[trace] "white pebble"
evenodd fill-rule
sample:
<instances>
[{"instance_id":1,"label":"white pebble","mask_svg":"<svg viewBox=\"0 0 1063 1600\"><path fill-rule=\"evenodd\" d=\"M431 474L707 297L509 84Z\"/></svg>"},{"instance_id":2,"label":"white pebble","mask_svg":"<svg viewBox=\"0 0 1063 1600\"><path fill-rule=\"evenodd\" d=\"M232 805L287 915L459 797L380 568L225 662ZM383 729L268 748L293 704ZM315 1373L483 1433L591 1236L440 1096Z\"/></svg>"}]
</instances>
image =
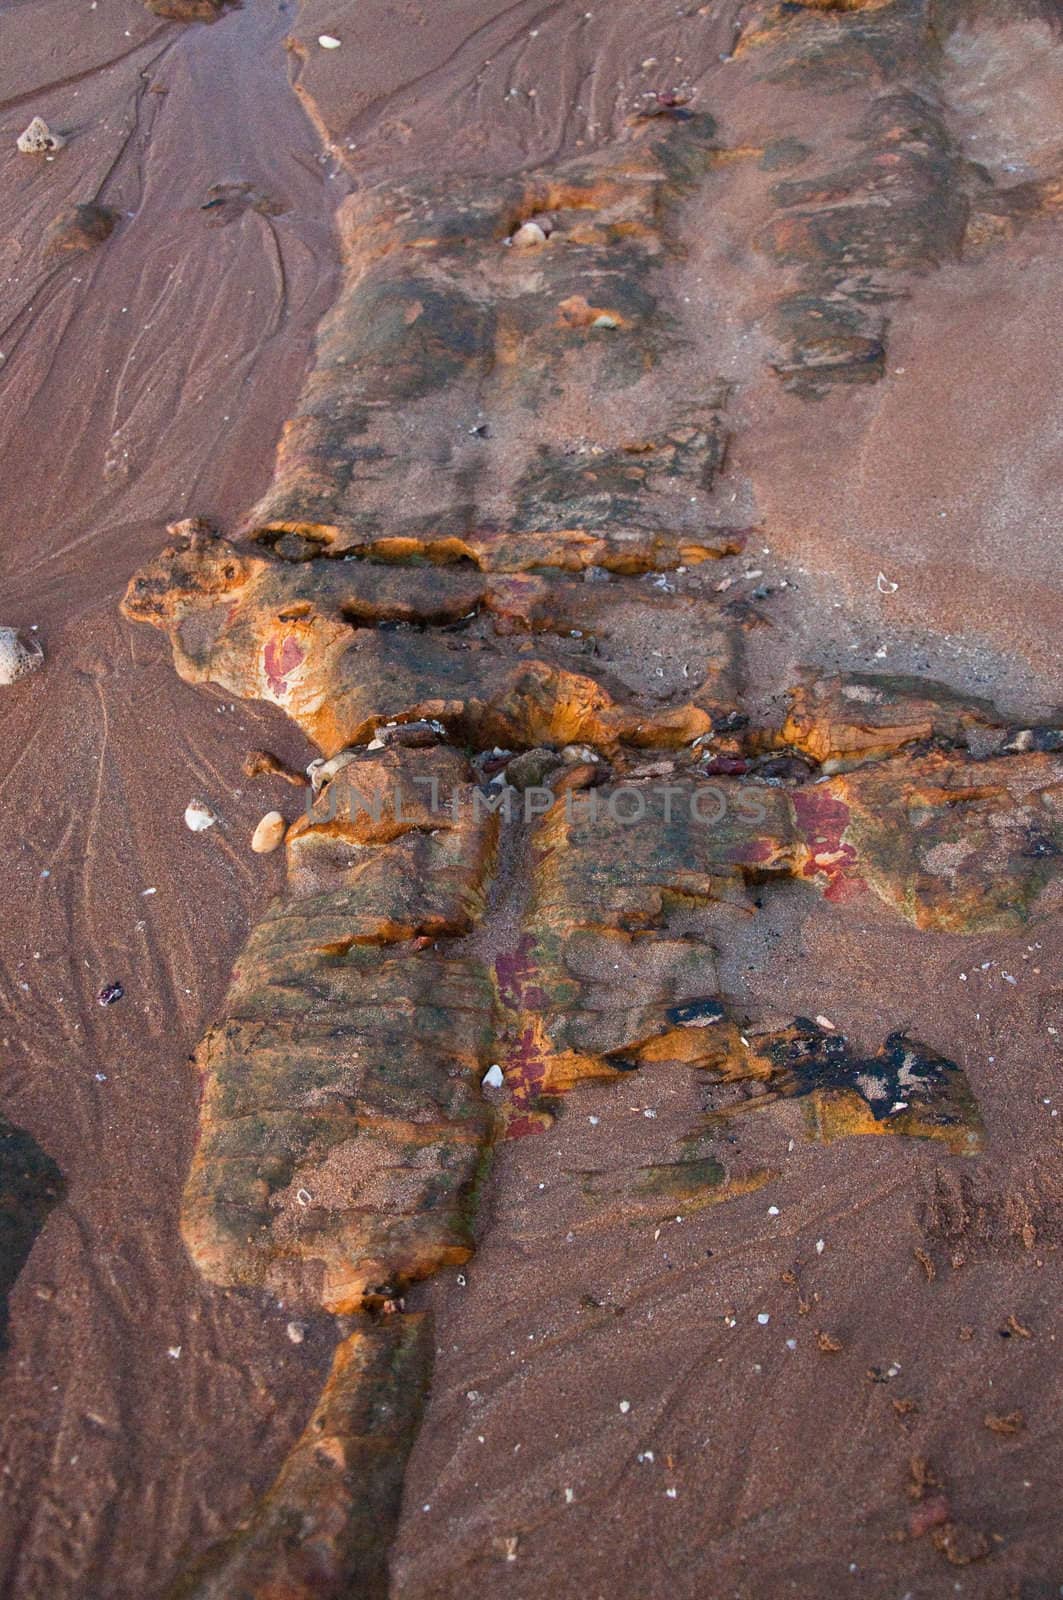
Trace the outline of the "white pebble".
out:
<instances>
[{"instance_id":1,"label":"white pebble","mask_svg":"<svg viewBox=\"0 0 1063 1600\"><path fill-rule=\"evenodd\" d=\"M319 46L324 49L331 50L338 49L341 44L341 40L331 35L323 34L318 37Z\"/></svg>"},{"instance_id":2,"label":"white pebble","mask_svg":"<svg viewBox=\"0 0 1063 1600\"><path fill-rule=\"evenodd\" d=\"M767 1325L770 1320L770 1314L766 1313L759 1313L757 1316L757 1322L762 1326Z\"/></svg>"},{"instance_id":3,"label":"white pebble","mask_svg":"<svg viewBox=\"0 0 1063 1600\"><path fill-rule=\"evenodd\" d=\"M482 1081L482 1085L487 1088L497 1089L502 1087L504 1083L504 1075L501 1067L497 1064L493 1064L484 1075Z\"/></svg>"},{"instance_id":4,"label":"white pebble","mask_svg":"<svg viewBox=\"0 0 1063 1600\"><path fill-rule=\"evenodd\" d=\"M184 815L185 824L192 832L199 832L204 831L214 825L217 820L216 814L202 802L197 800L192 800L186 808Z\"/></svg>"},{"instance_id":5,"label":"white pebble","mask_svg":"<svg viewBox=\"0 0 1063 1600\"><path fill-rule=\"evenodd\" d=\"M63 136L51 130L45 121L40 116L35 116L24 131L19 135L16 142L18 150L22 153L33 154L52 153L62 148L67 141Z\"/></svg>"},{"instance_id":6,"label":"white pebble","mask_svg":"<svg viewBox=\"0 0 1063 1600\"><path fill-rule=\"evenodd\" d=\"M22 677L40 667L44 659L42 647L35 639L27 643L20 638L16 628L0 627L0 686L9 686Z\"/></svg>"},{"instance_id":7,"label":"white pebble","mask_svg":"<svg viewBox=\"0 0 1063 1600\"><path fill-rule=\"evenodd\" d=\"M622 1414L626 1414L631 1410L630 1402L626 1400L622 1400L619 1404L619 1409Z\"/></svg>"}]
</instances>

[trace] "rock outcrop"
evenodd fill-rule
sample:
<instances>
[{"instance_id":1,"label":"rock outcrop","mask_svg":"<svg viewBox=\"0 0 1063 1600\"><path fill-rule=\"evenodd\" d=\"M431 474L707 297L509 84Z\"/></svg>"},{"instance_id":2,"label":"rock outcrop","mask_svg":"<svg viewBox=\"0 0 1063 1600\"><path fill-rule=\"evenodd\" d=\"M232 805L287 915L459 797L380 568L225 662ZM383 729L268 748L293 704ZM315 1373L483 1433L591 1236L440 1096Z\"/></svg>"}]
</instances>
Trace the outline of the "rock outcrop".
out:
<instances>
[{"instance_id":1,"label":"rock outcrop","mask_svg":"<svg viewBox=\"0 0 1063 1600\"><path fill-rule=\"evenodd\" d=\"M753 713L745 641L758 616L721 586L682 592L672 576L743 549L749 531L725 512L732 397L682 320L687 235L719 163L755 157L772 176L754 242L774 279L768 361L792 393L812 403L828 386L882 378L892 307L914 277L961 253L976 214L1015 227L1026 209L1056 204L1047 189L1003 203L957 154L932 82L930 8L911 0L760 6L736 45L773 82L803 81L861 102L850 152L824 170L806 171L800 140L753 152L725 152L713 117L666 105L602 154L503 182L416 182L360 191L340 211L346 274L266 494L231 541L192 520L129 586L124 611L167 632L181 677L281 706L322 752L316 796L286 837L288 886L247 940L220 1020L198 1049L204 1098L182 1229L205 1276L356 1320L316 1417L248 1529L185 1594L381 1594L399 1454L411 1438L429 1333L402 1308L409 1287L470 1254L475 1203L496 1140L536 1132L575 1083L665 1061L717 1088L758 1087L709 1114L670 1167L642 1175L647 1204L680 1193L719 1201L751 1187L713 1136L735 1115L800 1098L813 1139L872 1134L935 1139L948 1154L976 1155L986 1133L961 1067L911 1036L894 1032L869 1056L822 1022L741 1017L718 980L722 906L750 914L783 882L836 903L863 896L879 915L958 934L1012 929L1059 907L1063 766L1057 730L1011 728L990 705L927 680L809 673L776 719ZM537 752L518 788L500 775L515 752Z\"/></svg>"}]
</instances>

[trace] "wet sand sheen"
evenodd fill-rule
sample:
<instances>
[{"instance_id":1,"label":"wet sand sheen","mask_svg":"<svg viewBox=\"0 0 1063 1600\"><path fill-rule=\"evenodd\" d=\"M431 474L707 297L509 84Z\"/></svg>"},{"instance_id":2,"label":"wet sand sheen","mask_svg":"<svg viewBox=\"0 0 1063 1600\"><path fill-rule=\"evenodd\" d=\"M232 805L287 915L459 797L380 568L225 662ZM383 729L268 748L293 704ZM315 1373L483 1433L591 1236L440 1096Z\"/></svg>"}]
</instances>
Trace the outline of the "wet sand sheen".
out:
<instances>
[{"instance_id":1,"label":"wet sand sheen","mask_svg":"<svg viewBox=\"0 0 1063 1600\"><path fill-rule=\"evenodd\" d=\"M312 132L288 88L283 16L273 6L249 6L212 28L164 26L131 2L71 18L69 6L25 5L5 23L3 179L5 256L0 291L5 616L44 641L49 663L26 695L5 694L4 889L10 906L0 957L4 1006L4 1109L57 1161L68 1185L57 1228L46 1230L13 1295L11 1346L3 1366L3 1587L14 1594L148 1596L170 1581L182 1550L227 1528L269 1479L312 1405L330 1351L312 1330L297 1353L280 1311L206 1296L176 1234L176 1208L194 1134L196 1085L186 1057L223 989L231 958L271 889L271 863L248 857L247 840L269 793L289 804L284 784L247 786L239 771L244 749L266 744L306 763L301 742L283 718L184 689L152 640L131 637L116 610L131 568L157 544L160 522L191 500L231 517L267 482L276 434L302 374L313 329L332 294L334 201ZM115 234L98 252L50 267L36 256L36 238L64 200L97 197L123 214ZM202 207L212 183L247 180L284 203L276 218L247 211L218 228ZM43 168L12 150L31 108L73 131L61 161ZM210 800L223 820L208 841L188 834L181 815L193 793ZM125 998L103 1010L95 993L117 978Z\"/></svg>"}]
</instances>

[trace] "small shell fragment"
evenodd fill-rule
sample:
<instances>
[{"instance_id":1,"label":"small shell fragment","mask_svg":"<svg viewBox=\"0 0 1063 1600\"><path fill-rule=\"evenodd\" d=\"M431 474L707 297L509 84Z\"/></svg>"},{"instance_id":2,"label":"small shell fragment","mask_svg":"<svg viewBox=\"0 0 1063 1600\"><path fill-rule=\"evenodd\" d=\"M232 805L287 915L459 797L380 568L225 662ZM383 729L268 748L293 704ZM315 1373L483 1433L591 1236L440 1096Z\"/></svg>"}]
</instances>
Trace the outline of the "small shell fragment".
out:
<instances>
[{"instance_id":1,"label":"small shell fragment","mask_svg":"<svg viewBox=\"0 0 1063 1600\"><path fill-rule=\"evenodd\" d=\"M63 136L53 131L41 117L35 116L27 127L18 137L16 142L19 152L29 154L43 154L55 152L63 147L67 141Z\"/></svg>"},{"instance_id":2,"label":"small shell fragment","mask_svg":"<svg viewBox=\"0 0 1063 1600\"><path fill-rule=\"evenodd\" d=\"M341 44L341 40L331 35L323 34L318 37L318 43L321 48L329 50L333 50L339 48Z\"/></svg>"},{"instance_id":3,"label":"small shell fragment","mask_svg":"<svg viewBox=\"0 0 1063 1600\"><path fill-rule=\"evenodd\" d=\"M192 800L188 805L184 814L184 819L187 827L194 832L204 831L214 825L217 820L216 814L200 800Z\"/></svg>"},{"instance_id":4,"label":"small shell fragment","mask_svg":"<svg viewBox=\"0 0 1063 1600\"><path fill-rule=\"evenodd\" d=\"M21 639L16 629L5 627L0 629L0 686L9 686L25 675L35 670L42 664L44 657L42 648L35 639L28 642Z\"/></svg>"},{"instance_id":5,"label":"small shell fragment","mask_svg":"<svg viewBox=\"0 0 1063 1600\"><path fill-rule=\"evenodd\" d=\"M280 845L284 838L287 826L285 819L279 811L273 810L264 815L255 828L251 842L252 851L261 854L271 853Z\"/></svg>"},{"instance_id":6,"label":"small shell fragment","mask_svg":"<svg viewBox=\"0 0 1063 1600\"><path fill-rule=\"evenodd\" d=\"M502 1087L504 1082L504 1075L501 1067L497 1064L493 1064L484 1075L482 1081L482 1085L488 1088L497 1089Z\"/></svg>"}]
</instances>

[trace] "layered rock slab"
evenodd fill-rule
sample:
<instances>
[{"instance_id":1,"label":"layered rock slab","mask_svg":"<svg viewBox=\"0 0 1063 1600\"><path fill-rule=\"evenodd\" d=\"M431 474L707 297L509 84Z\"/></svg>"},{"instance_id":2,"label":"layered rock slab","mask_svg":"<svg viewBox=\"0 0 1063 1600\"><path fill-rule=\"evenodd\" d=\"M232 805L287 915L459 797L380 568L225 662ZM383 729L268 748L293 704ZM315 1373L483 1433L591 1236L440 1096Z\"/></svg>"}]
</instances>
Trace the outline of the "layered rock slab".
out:
<instances>
[{"instance_id":1,"label":"layered rock slab","mask_svg":"<svg viewBox=\"0 0 1063 1600\"><path fill-rule=\"evenodd\" d=\"M620 146L547 172L498 182L428 181L367 189L346 201L339 214L346 283L318 338L317 364L280 446L275 483L247 520L249 534L298 554L292 534L338 551L394 547L403 539L429 553L452 541L505 549L522 533L570 530L599 543L607 565L659 564L711 554L735 535L714 516L709 496L726 451L726 386L700 369L658 279L684 200L710 170L717 148L712 117L679 114L635 125ZM682 377L662 418L659 387L645 380L663 360Z\"/></svg>"},{"instance_id":2,"label":"layered rock slab","mask_svg":"<svg viewBox=\"0 0 1063 1600\"><path fill-rule=\"evenodd\" d=\"M587 586L551 573L550 548L568 536L532 535L503 552L504 576L471 571L464 565L395 565L359 559L286 562L246 544L233 545L194 525L183 528L161 557L132 581L124 602L125 613L169 632L179 673L189 681L214 681L236 695L265 698L283 707L328 757L370 736L383 721L434 718L471 744L528 747L588 742L605 748L685 744L711 728L714 714L737 693L743 623L721 607L708 619L687 599L607 575ZM654 689L639 654L646 631L664 627L687 641L699 675Z\"/></svg>"},{"instance_id":3,"label":"layered rock slab","mask_svg":"<svg viewBox=\"0 0 1063 1600\"><path fill-rule=\"evenodd\" d=\"M257 927L237 965L224 1019L203 1041L197 1059L204 1083L200 1139L185 1196L182 1227L193 1258L212 1282L267 1288L298 1303L349 1313L400 1296L406 1285L470 1253L468 1202L482 1162L490 1117L478 1088L491 1036L492 990L482 963L434 947L466 931L479 914L493 847L494 818L456 822L432 814L407 765L389 754L363 757L357 768L365 790L376 787L379 807L323 823L321 835L299 828L289 846L294 889ZM468 791L464 762L454 751L439 751L425 761L425 775L451 791Z\"/></svg>"}]
</instances>

